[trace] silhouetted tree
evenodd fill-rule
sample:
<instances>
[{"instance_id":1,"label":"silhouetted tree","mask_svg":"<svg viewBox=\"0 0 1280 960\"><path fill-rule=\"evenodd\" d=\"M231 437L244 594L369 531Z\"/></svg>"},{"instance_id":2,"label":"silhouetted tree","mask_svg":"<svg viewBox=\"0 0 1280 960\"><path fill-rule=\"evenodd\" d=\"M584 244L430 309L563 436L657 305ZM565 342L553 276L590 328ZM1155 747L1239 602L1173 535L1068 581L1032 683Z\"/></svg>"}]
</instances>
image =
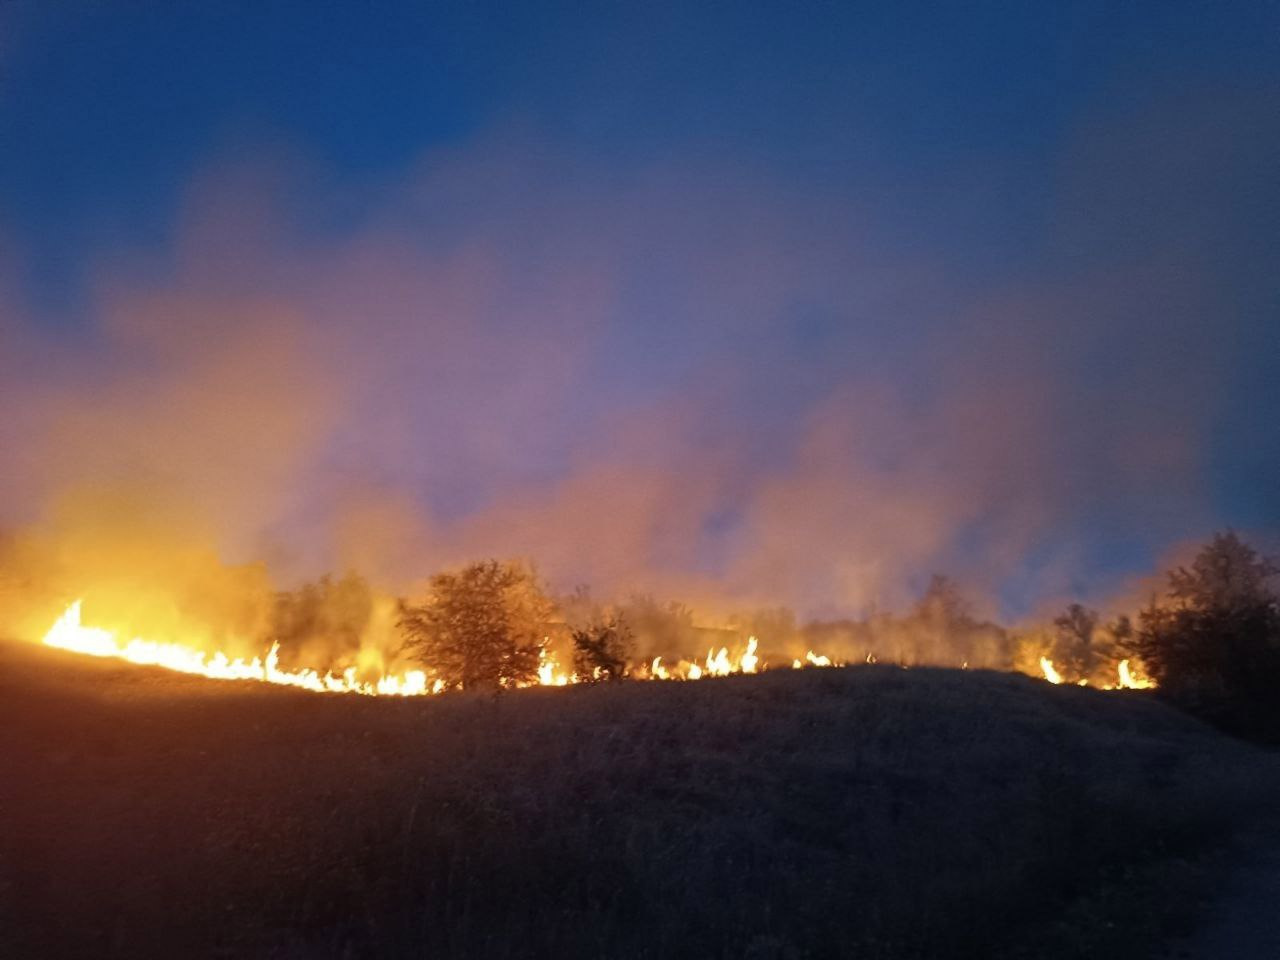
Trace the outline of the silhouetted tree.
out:
<instances>
[{"instance_id":1,"label":"silhouetted tree","mask_svg":"<svg viewBox=\"0 0 1280 960\"><path fill-rule=\"evenodd\" d=\"M1127 645L1142 659L1149 674L1157 681L1161 695L1237 731L1276 737L1280 734L1280 601L1270 582L1280 570L1273 561L1263 558L1233 533L1218 534L1199 553L1190 567L1170 571L1167 596L1140 613L1138 627Z\"/></svg>"},{"instance_id":2,"label":"silhouetted tree","mask_svg":"<svg viewBox=\"0 0 1280 960\"><path fill-rule=\"evenodd\" d=\"M572 635L574 651L573 658L574 673L584 682L616 681L624 678L628 661L634 648L634 637L625 620L618 614L602 622L575 630Z\"/></svg>"},{"instance_id":3,"label":"silhouetted tree","mask_svg":"<svg viewBox=\"0 0 1280 960\"><path fill-rule=\"evenodd\" d=\"M535 680L548 625L553 609L532 572L521 564L491 560L472 564L459 571L437 574L430 579L428 598L420 605L403 605L399 622L407 648L416 651L421 659L448 688L492 688Z\"/></svg>"},{"instance_id":4,"label":"silhouetted tree","mask_svg":"<svg viewBox=\"0 0 1280 960\"><path fill-rule=\"evenodd\" d=\"M1095 643L1100 614L1077 603L1071 603L1065 612L1053 620L1054 633L1050 656L1059 670L1067 677L1087 679L1093 675L1099 665L1100 656Z\"/></svg>"}]
</instances>

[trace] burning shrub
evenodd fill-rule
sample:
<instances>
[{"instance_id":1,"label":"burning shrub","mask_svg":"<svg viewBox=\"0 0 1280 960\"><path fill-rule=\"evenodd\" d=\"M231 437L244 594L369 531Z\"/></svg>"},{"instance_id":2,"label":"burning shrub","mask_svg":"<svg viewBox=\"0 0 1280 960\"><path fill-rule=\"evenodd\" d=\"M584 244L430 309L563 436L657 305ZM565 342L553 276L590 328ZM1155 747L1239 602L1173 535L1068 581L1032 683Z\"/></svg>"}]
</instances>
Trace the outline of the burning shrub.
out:
<instances>
[{"instance_id":1,"label":"burning shrub","mask_svg":"<svg viewBox=\"0 0 1280 960\"><path fill-rule=\"evenodd\" d=\"M271 636L289 656L306 647L314 654L322 647L328 647L330 660L356 651L373 614L373 593L367 581L357 574L349 573L336 581L326 576L313 583L303 583L297 590L277 592L271 616Z\"/></svg>"},{"instance_id":2,"label":"burning shrub","mask_svg":"<svg viewBox=\"0 0 1280 960\"><path fill-rule=\"evenodd\" d=\"M572 634L574 651L573 662L575 674L586 682L615 681L624 679L627 663L634 649L634 635L625 620L619 615L615 615L604 621L576 630Z\"/></svg>"},{"instance_id":3,"label":"burning shrub","mask_svg":"<svg viewBox=\"0 0 1280 960\"><path fill-rule=\"evenodd\" d=\"M446 687L472 689L535 682L552 607L531 571L521 564L491 560L472 564L457 572L440 573L431 578L428 598L422 605L404 605L399 622L407 648L416 651L427 666Z\"/></svg>"},{"instance_id":4,"label":"burning shrub","mask_svg":"<svg viewBox=\"0 0 1280 960\"><path fill-rule=\"evenodd\" d=\"M1270 584L1280 567L1259 555L1233 533L1219 534L1200 551L1190 569L1180 568L1170 572L1168 592L1163 603L1154 602L1140 614L1138 628L1128 644L1144 662L1163 696L1236 732L1280 739L1280 708L1274 695L1280 682L1280 598Z\"/></svg>"}]
</instances>

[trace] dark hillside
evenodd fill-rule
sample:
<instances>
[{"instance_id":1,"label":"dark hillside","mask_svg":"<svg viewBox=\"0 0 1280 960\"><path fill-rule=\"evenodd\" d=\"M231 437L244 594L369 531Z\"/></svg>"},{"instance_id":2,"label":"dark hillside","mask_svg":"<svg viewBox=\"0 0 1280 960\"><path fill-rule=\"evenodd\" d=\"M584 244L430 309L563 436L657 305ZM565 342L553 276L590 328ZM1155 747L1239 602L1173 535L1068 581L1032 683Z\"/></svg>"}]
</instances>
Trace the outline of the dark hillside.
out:
<instances>
[{"instance_id":1,"label":"dark hillside","mask_svg":"<svg viewBox=\"0 0 1280 960\"><path fill-rule=\"evenodd\" d=\"M191 678L0 644L0 808L0 918L16 957L673 957L1141 956L1169 912L1142 906L1181 895L1189 858L1275 793L1272 757L1218 735L1142 694L1059 688L1019 675L884 667L776 672L714 681L530 690L496 697L449 696L418 701L331 697Z\"/></svg>"}]
</instances>

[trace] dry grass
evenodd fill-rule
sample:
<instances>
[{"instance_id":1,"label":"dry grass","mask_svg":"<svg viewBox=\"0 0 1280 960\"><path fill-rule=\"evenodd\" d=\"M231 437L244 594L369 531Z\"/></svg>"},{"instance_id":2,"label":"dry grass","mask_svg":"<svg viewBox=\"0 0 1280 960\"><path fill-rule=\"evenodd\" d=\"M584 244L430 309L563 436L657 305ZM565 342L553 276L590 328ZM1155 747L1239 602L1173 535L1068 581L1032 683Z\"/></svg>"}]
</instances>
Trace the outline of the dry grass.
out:
<instances>
[{"instance_id":1,"label":"dry grass","mask_svg":"<svg viewBox=\"0 0 1280 960\"><path fill-rule=\"evenodd\" d=\"M1167 899L1195 890L1192 856L1276 794L1273 756L1221 737L1142 695L1055 688L1023 676L886 667L775 673L717 681L526 691L497 698L450 697L410 702L320 696L192 679L0 644L0 806L0 922L17 957L751 957L1134 956L1173 912ZM1133 908L1143 922L1118 923Z\"/></svg>"}]
</instances>

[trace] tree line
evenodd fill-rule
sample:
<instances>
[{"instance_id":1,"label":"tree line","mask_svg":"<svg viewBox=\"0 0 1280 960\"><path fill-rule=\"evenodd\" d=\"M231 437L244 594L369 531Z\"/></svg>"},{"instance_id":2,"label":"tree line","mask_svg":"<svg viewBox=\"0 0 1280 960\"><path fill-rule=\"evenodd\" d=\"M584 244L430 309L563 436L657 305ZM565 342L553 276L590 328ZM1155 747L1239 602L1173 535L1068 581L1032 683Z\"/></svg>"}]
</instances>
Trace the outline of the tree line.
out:
<instances>
[{"instance_id":1,"label":"tree line","mask_svg":"<svg viewBox=\"0 0 1280 960\"><path fill-rule=\"evenodd\" d=\"M902 614L880 613L858 620L800 623L783 607L732 616L723 629L700 628L690 607L638 594L618 603L598 602L583 588L555 598L527 563L487 560L433 575L420 599L397 601L392 622L404 654L427 665L447 689L492 689L535 682L550 638L562 653L570 650L572 672L583 682L619 682L635 672L637 654L686 654L755 634L766 650L785 647L836 651L843 659L1038 671L1038 657L1047 657L1070 680L1113 681L1120 660L1135 660L1157 685L1157 695L1231 730L1280 738L1280 600L1275 587L1279 566L1229 531L1204 544L1190 565L1167 571L1164 587L1134 613L1108 618L1077 602L1044 624L1014 631L977 617L954 580L936 575L913 608ZM346 645L358 639L373 611L372 590L362 578L348 574L277 595L272 637L286 648L322 635Z\"/></svg>"}]
</instances>

